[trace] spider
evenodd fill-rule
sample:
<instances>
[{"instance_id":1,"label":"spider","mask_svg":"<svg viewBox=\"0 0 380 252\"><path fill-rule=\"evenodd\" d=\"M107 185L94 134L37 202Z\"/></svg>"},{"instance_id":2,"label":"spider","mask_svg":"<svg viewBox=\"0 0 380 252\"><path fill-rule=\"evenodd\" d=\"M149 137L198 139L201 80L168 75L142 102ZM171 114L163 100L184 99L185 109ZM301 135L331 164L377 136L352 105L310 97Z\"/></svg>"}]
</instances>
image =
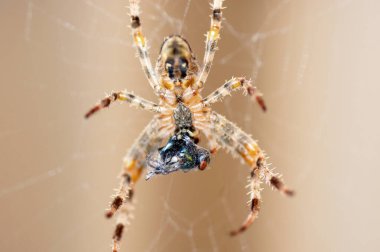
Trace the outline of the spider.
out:
<instances>
[{"instance_id":1,"label":"spider","mask_svg":"<svg viewBox=\"0 0 380 252\"><path fill-rule=\"evenodd\" d=\"M261 180L265 182L285 195L292 196L294 192L287 188L279 178L268 166L266 162L266 156L252 137L221 115L212 110L210 106L233 91L241 90L259 104L263 111L267 110L261 94L245 77L232 78L205 98L200 94L209 74L214 56L220 36L222 18L223 0L213 0L212 6L211 25L206 35L206 45L202 68L199 66L187 40L178 34L166 37L162 43L155 70L153 68L148 53L147 41L142 32L138 0L130 0L129 4L133 42L138 52L139 59L150 85L159 99L159 103L155 103L137 96L128 91L115 92L105 98L86 113L85 118L88 118L101 109L109 107L112 102L121 101L155 113L153 118L135 141L125 156L120 186L106 213L106 217L111 218L116 212L118 216L113 238L113 252L118 251L123 230L129 219L135 185L145 167L147 171L146 179L159 174L168 174L175 171L205 170L210 161L210 156L222 148L236 157L240 158L250 169L249 183L250 193L250 211L246 219L238 229L231 231L232 236L244 232L258 216L260 205ZM198 146L200 131L204 134L208 142L208 149ZM165 146L160 147L167 138Z\"/></svg>"}]
</instances>

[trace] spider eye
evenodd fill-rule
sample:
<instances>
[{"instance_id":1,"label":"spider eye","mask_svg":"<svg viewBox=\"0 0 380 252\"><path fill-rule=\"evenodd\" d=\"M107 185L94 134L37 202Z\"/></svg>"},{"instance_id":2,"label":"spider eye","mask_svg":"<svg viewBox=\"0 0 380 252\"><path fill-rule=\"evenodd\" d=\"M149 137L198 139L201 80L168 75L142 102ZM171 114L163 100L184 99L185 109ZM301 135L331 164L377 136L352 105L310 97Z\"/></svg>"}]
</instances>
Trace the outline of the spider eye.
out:
<instances>
[{"instance_id":1,"label":"spider eye","mask_svg":"<svg viewBox=\"0 0 380 252\"><path fill-rule=\"evenodd\" d=\"M172 78L170 79L174 78L174 73L173 62L168 60L169 61L166 61L165 67L168 74L169 74L169 78Z\"/></svg>"},{"instance_id":2,"label":"spider eye","mask_svg":"<svg viewBox=\"0 0 380 252\"><path fill-rule=\"evenodd\" d=\"M172 64L168 63L166 63L166 68L167 72L171 67L172 69Z\"/></svg>"},{"instance_id":3,"label":"spider eye","mask_svg":"<svg viewBox=\"0 0 380 252\"><path fill-rule=\"evenodd\" d=\"M185 78L187 76L188 62L186 59L182 58L180 58L179 62L180 64L181 78Z\"/></svg>"}]
</instances>

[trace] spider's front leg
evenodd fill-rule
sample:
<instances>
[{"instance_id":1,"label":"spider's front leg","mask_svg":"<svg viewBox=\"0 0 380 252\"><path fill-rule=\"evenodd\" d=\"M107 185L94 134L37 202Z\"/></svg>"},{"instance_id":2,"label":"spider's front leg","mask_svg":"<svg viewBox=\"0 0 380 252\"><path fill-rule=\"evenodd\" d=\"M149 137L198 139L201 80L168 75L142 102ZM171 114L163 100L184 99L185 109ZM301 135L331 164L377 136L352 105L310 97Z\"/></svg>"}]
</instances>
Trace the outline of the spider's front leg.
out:
<instances>
[{"instance_id":1,"label":"spider's front leg","mask_svg":"<svg viewBox=\"0 0 380 252\"><path fill-rule=\"evenodd\" d=\"M131 23L133 42L137 49L139 59L145 74L151 86L157 95L159 95L161 90L157 76L152 66L148 51L147 41L142 32L140 17L140 13L139 0L129 0L130 6L130 11Z\"/></svg>"},{"instance_id":2,"label":"spider's front leg","mask_svg":"<svg viewBox=\"0 0 380 252\"><path fill-rule=\"evenodd\" d=\"M219 144L233 155L241 158L245 163L251 167L251 173L249 185L251 198L250 201L250 212L247 218L242 225L238 229L231 232L231 235L236 235L243 232L251 225L258 215L260 207L260 184L262 180L275 188L285 195L291 196L295 193L286 187L280 179L272 171L268 166L266 162L266 158L264 152L259 147L255 140L250 136L224 117L215 112L211 112L210 117L211 126L210 127L216 135Z\"/></svg>"},{"instance_id":3,"label":"spider's front leg","mask_svg":"<svg viewBox=\"0 0 380 252\"><path fill-rule=\"evenodd\" d=\"M116 101L118 100L124 102L126 102L132 105L142 108L142 109L157 113L164 113L166 110L166 108L158 105L154 103L143 98L137 96L129 92L123 91L121 92L115 92L101 100L100 103L91 108L85 115L85 118L88 118L101 109L109 107L111 103Z\"/></svg>"},{"instance_id":4,"label":"spider's front leg","mask_svg":"<svg viewBox=\"0 0 380 252\"><path fill-rule=\"evenodd\" d=\"M212 4L212 10L211 23L210 28L206 35L206 43L202 69L198 77L198 85L201 89L206 81L209 74L216 50L217 50L217 44L220 38L220 34L222 18L222 11L223 7L222 6L223 0L214 0Z\"/></svg>"},{"instance_id":5,"label":"spider's front leg","mask_svg":"<svg viewBox=\"0 0 380 252\"><path fill-rule=\"evenodd\" d=\"M239 77L237 78L233 77L228 81L224 83L224 84L209 95L202 100L202 102L205 106L209 106L214 103L221 100L224 97L231 94L233 92L231 91L243 90L244 94L248 94L253 100L257 102L263 111L266 111L267 108L263 99L262 96L261 92L257 90L257 88L252 86L251 81L243 77Z\"/></svg>"}]
</instances>

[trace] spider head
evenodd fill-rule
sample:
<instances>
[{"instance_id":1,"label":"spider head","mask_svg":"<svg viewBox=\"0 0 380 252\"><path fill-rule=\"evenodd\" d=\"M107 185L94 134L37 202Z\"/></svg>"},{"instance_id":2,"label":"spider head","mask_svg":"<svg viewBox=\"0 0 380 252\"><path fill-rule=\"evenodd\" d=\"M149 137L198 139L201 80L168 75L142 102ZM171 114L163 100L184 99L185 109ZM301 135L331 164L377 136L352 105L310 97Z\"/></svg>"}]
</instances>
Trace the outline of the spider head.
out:
<instances>
[{"instance_id":1,"label":"spider head","mask_svg":"<svg viewBox=\"0 0 380 252\"><path fill-rule=\"evenodd\" d=\"M178 35L173 35L166 38L163 43L161 47L160 54L157 64L157 70L161 75L161 82L163 86L167 89L180 91L185 89L190 86L194 83L194 75L198 70L198 66L196 62L195 58L192 53L189 43L185 39Z\"/></svg>"}]
</instances>

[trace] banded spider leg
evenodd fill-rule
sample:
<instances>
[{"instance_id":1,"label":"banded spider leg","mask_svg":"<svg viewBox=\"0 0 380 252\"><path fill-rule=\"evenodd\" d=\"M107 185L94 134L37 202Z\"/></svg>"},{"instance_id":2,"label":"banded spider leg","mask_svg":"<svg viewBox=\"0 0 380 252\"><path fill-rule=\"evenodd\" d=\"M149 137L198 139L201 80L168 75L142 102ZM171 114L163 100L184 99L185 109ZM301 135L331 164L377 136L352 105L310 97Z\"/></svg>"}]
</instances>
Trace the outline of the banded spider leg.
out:
<instances>
[{"instance_id":1,"label":"banded spider leg","mask_svg":"<svg viewBox=\"0 0 380 252\"><path fill-rule=\"evenodd\" d=\"M224 117L213 111L209 114L211 125L210 127L217 137L218 144L229 152L234 156L240 157L251 169L250 182L249 181L250 193L250 212L247 218L239 228L231 232L232 236L236 235L245 231L253 222L257 218L260 208L260 198L261 200L260 191L260 184L263 180L270 185L285 195L291 196L295 193L286 187L276 174L273 173L266 163L266 157L263 151L259 147L255 140L250 136Z\"/></svg>"},{"instance_id":2,"label":"banded spider leg","mask_svg":"<svg viewBox=\"0 0 380 252\"><path fill-rule=\"evenodd\" d=\"M141 176L142 172L146 165L146 158L147 154L159 148L162 140L170 134L170 127L159 129L161 124L159 118L155 116L141 134L135 141L127 153L123 161L124 165L120 178L121 180L120 187L117 193L114 197L110 205L110 209L106 213L106 218L111 218L116 213L118 214L116 222L116 225L113 237L113 251L117 252L119 248L119 244L122 237L123 230L128 223L131 216L132 205L133 201L134 189L136 183Z\"/></svg>"},{"instance_id":3,"label":"banded spider leg","mask_svg":"<svg viewBox=\"0 0 380 252\"><path fill-rule=\"evenodd\" d=\"M210 72L215 53L217 49L217 44L220 39L220 34L222 19L222 11L223 7L222 6L223 0L214 0L212 4L212 11L210 28L206 35L205 50L202 68L198 76L198 87L201 89L204 85Z\"/></svg>"},{"instance_id":4,"label":"banded spider leg","mask_svg":"<svg viewBox=\"0 0 380 252\"><path fill-rule=\"evenodd\" d=\"M102 109L109 107L111 103L115 102L116 101L126 102L132 105L132 106L136 106L149 111L157 113L164 113L168 110L165 107L157 105L157 104L135 95L129 92L123 91L119 92L115 92L101 100L100 103L91 108L85 115L85 119L90 117L95 113Z\"/></svg>"},{"instance_id":5,"label":"banded spider leg","mask_svg":"<svg viewBox=\"0 0 380 252\"><path fill-rule=\"evenodd\" d=\"M159 84L158 78L152 66L148 51L147 40L143 34L141 22L140 17L140 13L139 0L129 0L129 5L131 21L132 36L134 44L137 49L139 59L146 77L148 80L150 85L153 89L157 95L164 91Z\"/></svg>"},{"instance_id":6,"label":"banded spider leg","mask_svg":"<svg viewBox=\"0 0 380 252\"><path fill-rule=\"evenodd\" d=\"M159 116L155 116L137 139L129 150L124 159L124 168L122 173L120 186L118 192L114 197L110 205L110 209L106 213L106 217L110 218L118 211L117 223L113 237L113 250L114 252L118 251L119 243L121 239L124 228L130 218L130 213L135 184L141 175L142 171L145 166L146 158L147 154L159 147L163 139L171 133L173 125L169 119L171 112L167 107L161 106L127 92L115 92L103 99L99 104L95 106L86 113L85 117L88 118L98 111L109 106L113 102L117 100L121 101L125 101L130 104L152 112L159 113Z\"/></svg>"},{"instance_id":7,"label":"banded spider leg","mask_svg":"<svg viewBox=\"0 0 380 252\"><path fill-rule=\"evenodd\" d=\"M263 100L261 92L258 91L257 88L252 86L251 81L243 77L239 77L237 78L233 77L228 81L224 83L224 84L202 100L202 102L205 106L209 106L214 103L221 100L224 97L231 94L233 92L231 91L243 90L244 95L248 94L253 100L257 102L263 111L266 111L266 106L264 100Z\"/></svg>"}]
</instances>

